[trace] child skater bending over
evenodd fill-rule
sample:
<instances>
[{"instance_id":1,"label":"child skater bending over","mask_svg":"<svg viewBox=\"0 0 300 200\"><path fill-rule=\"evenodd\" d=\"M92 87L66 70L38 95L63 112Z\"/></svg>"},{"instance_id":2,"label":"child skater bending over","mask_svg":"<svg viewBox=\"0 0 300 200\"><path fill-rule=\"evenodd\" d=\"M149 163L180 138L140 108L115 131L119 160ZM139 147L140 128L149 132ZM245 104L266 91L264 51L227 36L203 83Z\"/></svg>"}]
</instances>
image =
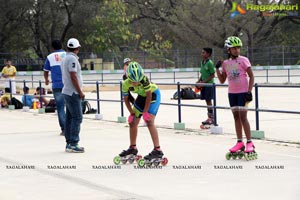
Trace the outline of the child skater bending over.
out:
<instances>
[{"instance_id":1,"label":"child skater bending over","mask_svg":"<svg viewBox=\"0 0 300 200\"><path fill-rule=\"evenodd\" d=\"M151 136L154 148L144 159L150 161L154 159L161 159L164 155L160 147L158 133L155 124L155 117L158 111L160 104L161 100L161 96L160 91L157 85L149 81L149 79L145 76L142 68L139 63L135 62L131 62L128 66L126 71L127 79L123 81L122 90L125 104L130 114L128 118L130 138L130 145L128 149L129 150L125 150L118 155L121 157L125 157L129 155L137 155L138 150L136 144L138 129L138 125L140 121L141 116L146 123ZM138 95L134 102L132 108L129 99L129 92L137 93Z\"/></svg>"},{"instance_id":2,"label":"child skater bending over","mask_svg":"<svg viewBox=\"0 0 300 200\"><path fill-rule=\"evenodd\" d=\"M235 154L235 153L244 151L245 147L243 140L242 131L244 130L247 140L245 154L245 159L255 159L257 155L254 150L254 145L251 139L250 125L247 116L247 105L252 99L252 90L254 82L254 78L249 59L243 56L240 56L240 51L242 46L242 42L238 37L232 36L225 39L225 48L227 48L229 58L223 62L219 61L216 65L216 70L218 78L222 84L228 79L228 95L230 106L232 109L237 137L237 144L230 149L230 153L225 156L229 160L231 156L235 159L237 155L244 155L242 154ZM218 69L222 66L222 72Z\"/></svg>"}]
</instances>

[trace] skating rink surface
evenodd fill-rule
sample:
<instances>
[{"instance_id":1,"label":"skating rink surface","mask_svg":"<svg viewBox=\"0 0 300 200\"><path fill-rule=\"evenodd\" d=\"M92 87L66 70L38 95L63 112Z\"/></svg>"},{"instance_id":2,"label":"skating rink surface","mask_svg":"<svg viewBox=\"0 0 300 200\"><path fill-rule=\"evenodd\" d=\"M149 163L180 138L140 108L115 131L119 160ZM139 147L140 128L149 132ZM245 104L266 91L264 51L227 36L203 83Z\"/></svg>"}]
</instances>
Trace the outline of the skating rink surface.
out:
<instances>
[{"instance_id":1,"label":"skating rink surface","mask_svg":"<svg viewBox=\"0 0 300 200\"><path fill-rule=\"evenodd\" d=\"M161 200L181 199L227 200L236 199L251 200L255 199L290 200L298 200L300 195L300 160L299 129L293 128L293 124L298 121L295 127L299 127L299 116L290 115L294 121L278 122L276 119L289 118L285 115L272 116L268 115L262 118L262 126L265 130L268 137L279 137L277 141L269 140L254 140L259 158L253 161L239 160L226 160L225 155L229 148L234 145L236 141L233 132L232 117L230 111L222 111L219 118L225 133L221 135L213 135L208 132L197 129L201 120L205 119L205 109L195 110L185 110L183 120L190 129L182 131L172 129L172 122L176 122L176 108L170 107L165 109L162 105L157 121L162 150L169 161L168 166L153 168L140 168L135 164L130 164L115 166L112 158L128 147L128 127L126 123L117 123L116 119L120 112L118 103L101 103L103 115L103 120L94 120L94 115L85 116L81 129L81 145L85 147L86 152L82 154L64 153L65 142L63 137L59 135L58 123L55 114L38 114L34 111L27 112L19 111L0 110L0 139L1 143L0 164L0 200L51 200L55 199L72 200L111 200L156 199ZM149 153L153 147L148 131L145 126L140 126L137 145L139 150L139 154L145 155ZM107 97L118 96L117 92L108 92L102 96ZM277 142L284 138L285 133L288 140L292 140L294 143ZM275 120L272 126L271 119ZM224 100L224 105L229 102ZM274 130L274 135L269 130Z\"/></svg>"}]
</instances>

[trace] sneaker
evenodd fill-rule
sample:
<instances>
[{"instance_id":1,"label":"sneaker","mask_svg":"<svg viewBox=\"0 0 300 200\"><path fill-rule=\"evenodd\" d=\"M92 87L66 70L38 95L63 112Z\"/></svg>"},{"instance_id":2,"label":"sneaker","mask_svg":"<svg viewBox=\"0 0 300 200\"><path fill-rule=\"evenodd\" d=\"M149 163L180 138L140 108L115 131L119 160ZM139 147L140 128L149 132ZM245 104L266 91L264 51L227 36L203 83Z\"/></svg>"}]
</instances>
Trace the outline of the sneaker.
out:
<instances>
[{"instance_id":1,"label":"sneaker","mask_svg":"<svg viewBox=\"0 0 300 200\"><path fill-rule=\"evenodd\" d=\"M85 149L84 151L84 147L80 147L78 144L74 145L69 145L71 144L67 145L66 150L66 152L73 153L84 153Z\"/></svg>"},{"instance_id":2,"label":"sneaker","mask_svg":"<svg viewBox=\"0 0 300 200\"><path fill-rule=\"evenodd\" d=\"M70 148L70 144L66 144L65 152L69 152Z\"/></svg>"}]
</instances>

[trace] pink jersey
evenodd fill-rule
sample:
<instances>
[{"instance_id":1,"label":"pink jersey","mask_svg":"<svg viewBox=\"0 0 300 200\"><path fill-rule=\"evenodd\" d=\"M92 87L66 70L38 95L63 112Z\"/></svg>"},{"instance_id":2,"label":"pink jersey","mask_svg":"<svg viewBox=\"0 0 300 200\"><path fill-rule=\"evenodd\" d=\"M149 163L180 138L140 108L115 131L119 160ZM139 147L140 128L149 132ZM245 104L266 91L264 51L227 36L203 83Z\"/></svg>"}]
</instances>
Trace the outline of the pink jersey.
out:
<instances>
[{"instance_id":1,"label":"pink jersey","mask_svg":"<svg viewBox=\"0 0 300 200\"><path fill-rule=\"evenodd\" d=\"M229 87L228 88L228 93L241 93L248 92L248 80L247 71L248 67L251 67L251 64L248 58L243 56L239 56L238 58L225 60L222 65L222 71L226 73Z\"/></svg>"}]
</instances>

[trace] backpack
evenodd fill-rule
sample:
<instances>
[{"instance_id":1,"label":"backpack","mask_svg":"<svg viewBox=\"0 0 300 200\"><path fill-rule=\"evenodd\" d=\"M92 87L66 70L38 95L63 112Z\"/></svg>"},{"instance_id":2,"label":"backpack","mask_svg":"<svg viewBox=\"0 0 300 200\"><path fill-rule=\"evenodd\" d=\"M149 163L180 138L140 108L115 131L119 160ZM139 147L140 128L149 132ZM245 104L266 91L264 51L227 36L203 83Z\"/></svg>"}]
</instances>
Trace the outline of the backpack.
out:
<instances>
[{"instance_id":1,"label":"backpack","mask_svg":"<svg viewBox=\"0 0 300 200\"><path fill-rule=\"evenodd\" d=\"M176 99L174 100L178 99L178 92L176 91L173 95L173 99Z\"/></svg>"},{"instance_id":2,"label":"backpack","mask_svg":"<svg viewBox=\"0 0 300 200\"><path fill-rule=\"evenodd\" d=\"M90 103L86 100L83 100L82 103L82 113L85 114L93 114L97 112L97 109L91 108L91 107Z\"/></svg>"},{"instance_id":3,"label":"backpack","mask_svg":"<svg viewBox=\"0 0 300 200\"><path fill-rule=\"evenodd\" d=\"M191 87L184 87L186 88L182 88L181 91L181 98L184 99L196 99L197 97L196 93L195 93Z\"/></svg>"},{"instance_id":4,"label":"backpack","mask_svg":"<svg viewBox=\"0 0 300 200\"><path fill-rule=\"evenodd\" d=\"M56 109L56 104L55 99L50 99L49 103L46 105L45 110L46 113L54 113Z\"/></svg>"},{"instance_id":5,"label":"backpack","mask_svg":"<svg viewBox=\"0 0 300 200\"><path fill-rule=\"evenodd\" d=\"M22 109L23 107L23 106L22 102L17 99L14 97L12 97L11 101L11 105L14 105L15 107L15 109Z\"/></svg>"}]
</instances>

